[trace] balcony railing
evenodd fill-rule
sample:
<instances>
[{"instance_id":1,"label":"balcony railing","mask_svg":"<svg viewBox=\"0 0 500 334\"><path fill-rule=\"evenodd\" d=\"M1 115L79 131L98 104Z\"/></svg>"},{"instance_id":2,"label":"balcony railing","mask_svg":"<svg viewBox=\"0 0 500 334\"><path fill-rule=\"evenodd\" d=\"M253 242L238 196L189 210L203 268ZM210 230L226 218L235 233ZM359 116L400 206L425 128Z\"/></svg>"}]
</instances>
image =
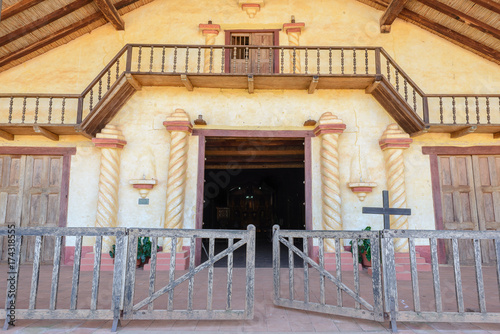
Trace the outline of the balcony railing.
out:
<instances>
[{"instance_id":1,"label":"balcony railing","mask_svg":"<svg viewBox=\"0 0 500 334\"><path fill-rule=\"evenodd\" d=\"M100 106L101 101L112 96L113 89L121 83L128 72L144 85L161 85L165 83L199 87L240 88L234 82L248 77L249 85L256 81L256 88L269 89L298 89L302 87L296 82L305 82L309 91L316 89L357 89L366 88L375 82L384 82L398 99L397 103L408 109L427 126L500 125L500 94L425 94L418 86L398 65L383 48L377 47L273 46L189 45L127 44L119 52L80 95L62 94L0 94L0 129L10 125L79 125ZM173 77L182 79L175 81L164 81Z\"/></svg>"}]
</instances>

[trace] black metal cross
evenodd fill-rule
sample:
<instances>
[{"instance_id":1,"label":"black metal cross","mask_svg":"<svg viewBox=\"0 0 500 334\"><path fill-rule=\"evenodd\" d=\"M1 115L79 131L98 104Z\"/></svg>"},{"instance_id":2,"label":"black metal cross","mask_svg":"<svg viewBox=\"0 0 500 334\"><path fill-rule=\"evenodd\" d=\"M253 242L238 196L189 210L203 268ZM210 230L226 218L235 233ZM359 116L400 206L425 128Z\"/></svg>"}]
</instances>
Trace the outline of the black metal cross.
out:
<instances>
[{"instance_id":1,"label":"black metal cross","mask_svg":"<svg viewBox=\"0 0 500 334\"><path fill-rule=\"evenodd\" d=\"M411 215L411 209L403 208L389 208L389 195L387 190L382 191L383 197L383 208L367 207L362 207L362 214L380 214L384 215L384 229L390 229L390 215Z\"/></svg>"}]
</instances>

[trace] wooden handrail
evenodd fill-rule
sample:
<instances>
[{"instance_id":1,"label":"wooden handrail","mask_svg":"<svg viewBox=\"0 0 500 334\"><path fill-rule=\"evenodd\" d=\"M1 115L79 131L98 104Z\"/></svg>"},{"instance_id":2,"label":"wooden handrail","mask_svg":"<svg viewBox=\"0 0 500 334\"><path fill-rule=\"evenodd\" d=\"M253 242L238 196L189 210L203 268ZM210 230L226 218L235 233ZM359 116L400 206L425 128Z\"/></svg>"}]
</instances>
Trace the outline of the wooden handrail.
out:
<instances>
[{"instance_id":1,"label":"wooden handrail","mask_svg":"<svg viewBox=\"0 0 500 334\"><path fill-rule=\"evenodd\" d=\"M31 94L23 93L0 93L0 98L25 98L23 97L30 98L77 98L81 97L81 94L49 94L45 93L41 94L37 94L29 93Z\"/></svg>"},{"instance_id":2,"label":"wooden handrail","mask_svg":"<svg viewBox=\"0 0 500 334\"><path fill-rule=\"evenodd\" d=\"M426 96L426 95L414 81L406 74L392 58L385 50L386 49L381 48L381 52L391 64L394 68L398 69L398 71L407 81L419 94L421 96Z\"/></svg>"},{"instance_id":3,"label":"wooden handrail","mask_svg":"<svg viewBox=\"0 0 500 334\"><path fill-rule=\"evenodd\" d=\"M127 49L127 45L125 45L115 56L104 68L96 77L86 88L82 93L81 96L85 96L96 84L113 65L114 65L118 58L122 56L123 54Z\"/></svg>"}]
</instances>

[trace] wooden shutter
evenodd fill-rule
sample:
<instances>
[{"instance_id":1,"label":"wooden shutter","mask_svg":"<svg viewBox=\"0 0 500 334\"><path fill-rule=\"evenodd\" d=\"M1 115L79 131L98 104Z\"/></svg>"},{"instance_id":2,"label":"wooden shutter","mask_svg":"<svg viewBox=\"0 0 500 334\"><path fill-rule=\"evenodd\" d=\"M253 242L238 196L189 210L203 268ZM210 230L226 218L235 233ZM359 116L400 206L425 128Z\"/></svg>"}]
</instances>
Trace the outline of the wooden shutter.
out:
<instances>
[{"instance_id":1,"label":"wooden shutter","mask_svg":"<svg viewBox=\"0 0 500 334\"><path fill-rule=\"evenodd\" d=\"M270 61L273 62L273 57L272 52L270 56L269 49L265 48L261 48L259 56L259 51L255 49L251 50L251 55L252 73L258 73L260 74L273 73L269 71L269 65ZM251 41L252 45L263 46L272 46L274 41L273 40L274 38L273 33L253 33Z\"/></svg>"},{"instance_id":2,"label":"wooden shutter","mask_svg":"<svg viewBox=\"0 0 500 334\"><path fill-rule=\"evenodd\" d=\"M444 228L448 230L477 230L479 229L472 163L472 158L469 156L440 156L439 159L441 190ZM460 240L459 245L461 262L465 264L472 264L474 260L472 241L468 240ZM445 245L448 264L452 259L452 253L451 242L447 242Z\"/></svg>"},{"instance_id":3,"label":"wooden shutter","mask_svg":"<svg viewBox=\"0 0 500 334\"><path fill-rule=\"evenodd\" d=\"M275 53L270 56L268 48L261 48L260 52L256 49L249 49L247 54L245 48L237 48L236 54L232 48L226 56L229 56L230 62L230 73L240 73L244 74L251 73L258 73L263 74L268 73L272 73L273 70L269 71L269 61L273 62L275 57ZM274 46L274 33L270 32L232 32L230 40L232 45L236 45L243 46L247 45L258 46Z\"/></svg>"}]
</instances>

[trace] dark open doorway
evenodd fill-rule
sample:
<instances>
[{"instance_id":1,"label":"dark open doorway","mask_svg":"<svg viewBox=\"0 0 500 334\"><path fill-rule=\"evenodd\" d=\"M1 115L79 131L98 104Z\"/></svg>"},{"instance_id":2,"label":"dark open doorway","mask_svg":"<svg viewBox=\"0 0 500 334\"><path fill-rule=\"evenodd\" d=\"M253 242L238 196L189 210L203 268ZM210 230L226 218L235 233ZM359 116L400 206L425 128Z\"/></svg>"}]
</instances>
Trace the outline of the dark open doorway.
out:
<instances>
[{"instance_id":1,"label":"dark open doorway","mask_svg":"<svg viewBox=\"0 0 500 334\"><path fill-rule=\"evenodd\" d=\"M249 224L256 226L256 267L272 267L272 228L276 223L283 229L306 229L305 201L304 139L290 138L286 140L282 138L258 140L254 138L244 139L234 139L206 138L206 165L204 177L203 229L246 229ZM234 267L245 267L245 249L240 249L234 253ZM227 247L227 241L215 241L215 254ZM202 261L208 257L208 240L202 246ZM226 266L225 259L217 262L215 266Z\"/></svg>"}]
</instances>

